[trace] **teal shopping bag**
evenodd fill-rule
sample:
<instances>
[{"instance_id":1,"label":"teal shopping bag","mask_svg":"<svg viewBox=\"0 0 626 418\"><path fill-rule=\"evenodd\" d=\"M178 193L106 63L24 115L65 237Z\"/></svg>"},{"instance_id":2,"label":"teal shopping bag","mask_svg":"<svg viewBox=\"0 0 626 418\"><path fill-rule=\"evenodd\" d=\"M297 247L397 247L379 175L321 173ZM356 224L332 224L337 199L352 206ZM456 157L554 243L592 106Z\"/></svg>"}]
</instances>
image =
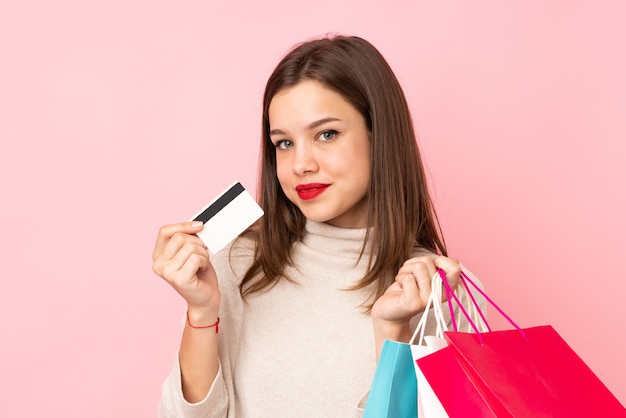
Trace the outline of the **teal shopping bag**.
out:
<instances>
[{"instance_id":1,"label":"teal shopping bag","mask_svg":"<svg viewBox=\"0 0 626 418\"><path fill-rule=\"evenodd\" d=\"M409 344L385 340L381 352L362 418L417 418L417 382L411 349Z\"/></svg>"}]
</instances>

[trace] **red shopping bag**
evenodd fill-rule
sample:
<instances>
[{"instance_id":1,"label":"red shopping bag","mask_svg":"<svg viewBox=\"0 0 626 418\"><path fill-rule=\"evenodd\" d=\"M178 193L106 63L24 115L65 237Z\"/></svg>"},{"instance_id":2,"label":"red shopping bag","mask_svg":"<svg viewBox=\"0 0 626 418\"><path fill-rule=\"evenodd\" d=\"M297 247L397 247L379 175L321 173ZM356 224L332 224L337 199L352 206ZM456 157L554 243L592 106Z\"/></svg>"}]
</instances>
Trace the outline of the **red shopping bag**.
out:
<instances>
[{"instance_id":1,"label":"red shopping bag","mask_svg":"<svg viewBox=\"0 0 626 418\"><path fill-rule=\"evenodd\" d=\"M484 333L482 344L476 335L456 332L446 332L445 337L455 358L487 403L495 409L507 409L512 417L626 417L626 410L592 371L550 325L523 329L525 337L516 330L499 331Z\"/></svg>"},{"instance_id":2,"label":"red shopping bag","mask_svg":"<svg viewBox=\"0 0 626 418\"><path fill-rule=\"evenodd\" d=\"M450 347L446 347L416 361L418 365L446 412L449 418L461 417L484 418L508 417L512 416L503 414L505 411L494 411L485 401L456 359Z\"/></svg>"},{"instance_id":3,"label":"red shopping bag","mask_svg":"<svg viewBox=\"0 0 626 418\"><path fill-rule=\"evenodd\" d=\"M474 334L459 332L444 332L448 347L416 361L450 417L569 417L626 417L626 410L600 380L551 326L544 326L521 329L477 287L473 287L518 329ZM474 283L464 275L461 282L465 286ZM464 408L474 408L475 413L464 412ZM451 371L452 375L446 376L441 371ZM445 284L445 275L440 273Z\"/></svg>"}]
</instances>

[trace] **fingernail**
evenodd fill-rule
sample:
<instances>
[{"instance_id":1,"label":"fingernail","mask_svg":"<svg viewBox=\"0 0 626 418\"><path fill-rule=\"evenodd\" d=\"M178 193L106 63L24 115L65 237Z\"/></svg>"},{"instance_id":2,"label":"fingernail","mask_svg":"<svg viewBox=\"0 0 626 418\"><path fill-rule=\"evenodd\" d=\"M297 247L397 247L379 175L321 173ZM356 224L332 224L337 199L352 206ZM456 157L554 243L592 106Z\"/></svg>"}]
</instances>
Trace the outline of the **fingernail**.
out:
<instances>
[{"instance_id":1,"label":"fingernail","mask_svg":"<svg viewBox=\"0 0 626 418\"><path fill-rule=\"evenodd\" d=\"M201 221L193 221L192 223L192 227L195 228L199 227L203 225L203 222Z\"/></svg>"}]
</instances>

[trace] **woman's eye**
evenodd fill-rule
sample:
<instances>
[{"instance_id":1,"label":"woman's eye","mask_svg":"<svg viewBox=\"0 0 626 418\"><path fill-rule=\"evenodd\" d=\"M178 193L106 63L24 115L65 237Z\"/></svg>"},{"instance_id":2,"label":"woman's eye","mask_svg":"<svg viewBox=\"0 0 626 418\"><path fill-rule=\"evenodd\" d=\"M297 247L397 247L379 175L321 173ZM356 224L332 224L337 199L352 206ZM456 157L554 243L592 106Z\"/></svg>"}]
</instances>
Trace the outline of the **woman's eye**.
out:
<instances>
[{"instance_id":1,"label":"woman's eye","mask_svg":"<svg viewBox=\"0 0 626 418\"><path fill-rule=\"evenodd\" d=\"M325 130L327 131L323 131L319 136L319 138L325 141L331 140L335 138L338 133L336 130Z\"/></svg>"},{"instance_id":2,"label":"woman's eye","mask_svg":"<svg viewBox=\"0 0 626 418\"><path fill-rule=\"evenodd\" d=\"M289 148L293 146L293 142L289 140L280 140L275 143L275 147L278 149L285 149Z\"/></svg>"}]
</instances>

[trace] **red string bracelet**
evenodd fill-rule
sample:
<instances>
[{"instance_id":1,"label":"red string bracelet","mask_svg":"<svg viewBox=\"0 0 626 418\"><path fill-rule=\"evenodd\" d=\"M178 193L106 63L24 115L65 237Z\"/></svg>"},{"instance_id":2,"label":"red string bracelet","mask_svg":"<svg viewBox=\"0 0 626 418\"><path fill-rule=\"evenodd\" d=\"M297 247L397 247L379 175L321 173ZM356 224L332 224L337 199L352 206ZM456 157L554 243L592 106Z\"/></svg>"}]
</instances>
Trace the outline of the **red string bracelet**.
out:
<instances>
[{"instance_id":1,"label":"red string bracelet","mask_svg":"<svg viewBox=\"0 0 626 418\"><path fill-rule=\"evenodd\" d=\"M218 327L220 320L220 318L218 317L216 322L213 324L205 326L195 326L191 324L188 311L187 311L186 317L187 315L187 322L190 327L196 329L204 329L208 328L215 327L215 332L217 335L218 331Z\"/></svg>"}]
</instances>

